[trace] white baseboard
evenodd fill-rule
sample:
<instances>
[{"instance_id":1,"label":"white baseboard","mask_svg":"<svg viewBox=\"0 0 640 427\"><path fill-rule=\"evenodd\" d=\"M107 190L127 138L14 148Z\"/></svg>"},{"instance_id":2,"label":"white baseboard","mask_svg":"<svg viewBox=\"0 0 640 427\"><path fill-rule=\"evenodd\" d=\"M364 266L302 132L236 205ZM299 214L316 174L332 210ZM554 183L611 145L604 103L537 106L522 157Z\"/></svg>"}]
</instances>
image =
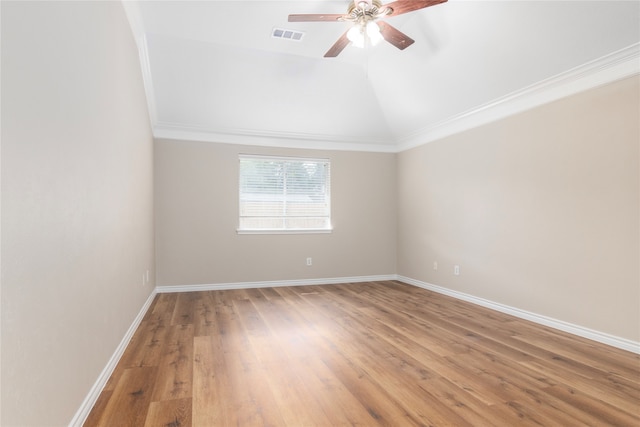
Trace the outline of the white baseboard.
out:
<instances>
[{"instance_id":1,"label":"white baseboard","mask_svg":"<svg viewBox=\"0 0 640 427\"><path fill-rule=\"evenodd\" d=\"M640 354L640 343L573 324L509 306L449 289L406 277L398 275L396 280L418 287L488 308L507 314L576 335L585 338L638 354Z\"/></svg>"},{"instance_id":2,"label":"white baseboard","mask_svg":"<svg viewBox=\"0 0 640 427\"><path fill-rule=\"evenodd\" d=\"M119 344L105 367L92 387L78 410L69 424L70 427L81 427L84 423L117 365L132 337L145 315L157 293L155 288L151 293Z\"/></svg>"},{"instance_id":3,"label":"white baseboard","mask_svg":"<svg viewBox=\"0 0 640 427\"><path fill-rule=\"evenodd\" d=\"M399 275L384 275L348 277L276 281L246 282L169 286L156 286L156 293L190 292L195 291L224 290L241 289L287 286L322 285L348 283L356 283L374 281L399 280L408 284L446 295L533 322L618 348L635 353L640 355L640 343L587 328L513 307L442 287Z\"/></svg>"},{"instance_id":4,"label":"white baseboard","mask_svg":"<svg viewBox=\"0 0 640 427\"><path fill-rule=\"evenodd\" d=\"M294 280L208 284L169 286L159 286L151 293L106 366L89 392L82 404L69 424L70 427L81 427L85 421L125 350L130 340L143 319L155 296L159 293L165 293L258 288L290 286L320 285L395 280L481 306L556 329L635 353L640 355L640 343L590 329L580 326L498 303L396 274L386 275Z\"/></svg>"},{"instance_id":5,"label":"white baseboard","mask_svg":"<svg viewBox=\"0 0 640 427\"><path fill-rule=\"evenodd\" d=\"M311 279L289 280L273 281L224 283L212 284L180 285L176 286L160 286L156 287L156 293L162 293L185 292L199 291L222 290L244 289L272 287L295 286L336 284L349 283L355 283L375 281L397 280L397 275L394 274L390 275L363 276L349 277L329 278Z\"/></svg>"}]
</instances>

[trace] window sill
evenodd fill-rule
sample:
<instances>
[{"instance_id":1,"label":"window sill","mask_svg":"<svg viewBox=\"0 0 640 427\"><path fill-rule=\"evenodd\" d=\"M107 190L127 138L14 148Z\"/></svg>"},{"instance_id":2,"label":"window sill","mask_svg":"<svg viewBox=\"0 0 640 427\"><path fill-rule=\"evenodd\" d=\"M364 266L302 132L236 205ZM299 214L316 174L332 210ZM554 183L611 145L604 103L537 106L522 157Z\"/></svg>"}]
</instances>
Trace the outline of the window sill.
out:
<instances>
[{"instance_id":1,"label":"window sill","mask_svg":"<svg viewBox=\"0 0 640 427\"><path fill-rule=\"evenodd\" d=\"M333 229L292 229L288 230L278 229L236 229L237 234L295 234L328 234L332 233Z\"/></svg>"}]
</instances>

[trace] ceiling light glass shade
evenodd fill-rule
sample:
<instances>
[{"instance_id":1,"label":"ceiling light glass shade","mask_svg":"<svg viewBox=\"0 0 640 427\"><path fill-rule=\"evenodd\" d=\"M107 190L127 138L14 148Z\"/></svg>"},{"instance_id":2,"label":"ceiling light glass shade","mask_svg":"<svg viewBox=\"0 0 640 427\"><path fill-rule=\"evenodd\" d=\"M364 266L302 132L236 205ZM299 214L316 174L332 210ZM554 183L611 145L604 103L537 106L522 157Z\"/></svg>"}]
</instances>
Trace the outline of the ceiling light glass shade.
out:
<instances>
[{"instance_id":1,"label":"ceiling light glass shade","mask_svg":"<svg viewBox=\"0 0 640 427\"><path fill-rule=\"evenodd\" d=\"M368 39L368 44L375 45L381 41L383 37L382 37L379 26L375 22L371 21L364 25L356 25L351 28L347 33L347 37L355 47L364 48L366 39Z\"/></svg>"},{"instance_id":2,"label":"ceiling light glass shade","mask_svg":"<svg viewBox=\"0 0 640 427\"><path fill-rule=\"evenodd\" d=\"M360 25L354 25L347 33L347 37L355 47L362 48L364 47L364 39L365 37L363 33L363 27Z\"/></svg>"},{"instance_id":3,"label":"ceiling light glass shade","mask_svg":"<svg viewBox=\"0 0 640 427\"><path fill-rule=\"evenodd\" d=\"M381 41L383 37L382 37L379 26L376 22L371 21L367 23L366 28L366 32L369 39L372 45L374 45L374 46Z\"/></svg>"}]
</instances>

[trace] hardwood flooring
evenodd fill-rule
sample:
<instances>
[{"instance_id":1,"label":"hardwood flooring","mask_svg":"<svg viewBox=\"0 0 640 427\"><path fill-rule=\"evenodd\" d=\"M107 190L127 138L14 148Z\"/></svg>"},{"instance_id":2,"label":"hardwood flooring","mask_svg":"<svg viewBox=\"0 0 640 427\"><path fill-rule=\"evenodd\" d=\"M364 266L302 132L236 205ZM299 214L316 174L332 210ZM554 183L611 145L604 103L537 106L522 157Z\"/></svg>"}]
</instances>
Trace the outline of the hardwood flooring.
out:
<instances>
[{"instance_id":1,"label":"hardwood flooring","mask_svg":"<svg viewBox=\"0 0 640 427\"><path fill-rule=\"evenodd\" d=\"M405 284L391 281L321 286L288 287L167 294L158 294L87 420L85 426L155 426L176 427L199 426L495 426L640 426L640 356Z\"/></svg>"}]
</instances>

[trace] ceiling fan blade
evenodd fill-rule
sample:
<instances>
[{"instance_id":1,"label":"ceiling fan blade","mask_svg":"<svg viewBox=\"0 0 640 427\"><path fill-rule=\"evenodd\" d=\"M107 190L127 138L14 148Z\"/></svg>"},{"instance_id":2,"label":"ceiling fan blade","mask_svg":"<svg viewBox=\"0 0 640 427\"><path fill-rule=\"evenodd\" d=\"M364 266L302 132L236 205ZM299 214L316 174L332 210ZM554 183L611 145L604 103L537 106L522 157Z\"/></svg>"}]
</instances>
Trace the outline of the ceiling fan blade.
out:
<instances>
[{"instance_id":1,"label":"ceiling fan blade","mask_svg":"<svg viewBox=\"0 0 640 427\"><path fill-rule=\"evenodd\" d=\"M414 40L387 23L379 21L377 23L380 29L380 32L384 39L399 49L402 50L414 43Z\"/></svg>"},{"instance_id":2,"label":"ceiling fan blade","mask_svg":"<svg viewBox=\"0 0 640 427\"><path fill-rule=\"evenodd\" d=\"M288 22L322 22L326 21L333 22L331 21L339 22L339 19L345 15L339 14L290 14L288 17Z\"/></svg>"},{"instance_id":3,"label":"ceiling fan blade","mask_svg":"<svg viewBox=\"0 0 640 427\"><path fill-rule=\"evenodd\" d=\"M348 38L347 37L347 31L342 35L326 53L323 57L335 57L339 55L350 42Z\"/></svg>"},{"instance_id":4,"label":"ceiling fan blade","mask_svg":"<svg viewBox=\"0 0 640 427\"><path fill-rule=\"evenodd\" d=\"M399 0L383 5L383 8L391 8L393 11L387 17L395 16L424 8L446 2L448 0Z\"/></svg>"}]
</instances>

